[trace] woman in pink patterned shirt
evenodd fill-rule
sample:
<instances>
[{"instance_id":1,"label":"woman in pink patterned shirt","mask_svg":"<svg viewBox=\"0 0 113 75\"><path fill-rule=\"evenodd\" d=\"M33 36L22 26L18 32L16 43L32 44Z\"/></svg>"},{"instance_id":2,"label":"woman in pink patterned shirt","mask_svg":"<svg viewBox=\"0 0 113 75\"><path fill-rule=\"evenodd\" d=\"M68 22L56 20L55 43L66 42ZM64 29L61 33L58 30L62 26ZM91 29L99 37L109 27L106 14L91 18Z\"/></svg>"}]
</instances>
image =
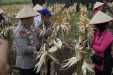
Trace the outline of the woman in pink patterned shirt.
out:
<instances>
[{"instance_id":1,"label":"woman in pink patterned shirt","mask_svg":"<svg viewBox=\"0 0 113 75\"><path fill-rule=\"evenodd\" d=\"M95 15L90 22L90 24L94 25L96 29L94 33L94 35L92 43L92 57L91 57L93 62L95 65L95 75L111 75L113 63L113 59L111 54L112 48L111 49L113 41L113 37L112 32L107 29L107 24L108 26L109 22L113 20L113 18L100 11L98 11Z\"/></svg>"}]
</instances>

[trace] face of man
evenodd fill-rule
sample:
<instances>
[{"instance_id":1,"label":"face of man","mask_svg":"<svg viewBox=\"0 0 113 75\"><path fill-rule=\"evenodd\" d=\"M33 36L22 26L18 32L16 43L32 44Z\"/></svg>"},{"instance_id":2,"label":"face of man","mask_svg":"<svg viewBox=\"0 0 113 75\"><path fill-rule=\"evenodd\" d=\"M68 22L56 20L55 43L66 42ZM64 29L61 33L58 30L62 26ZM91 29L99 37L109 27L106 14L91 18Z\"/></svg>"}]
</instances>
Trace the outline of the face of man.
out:
<instances>
[{"instance_id":1,"label":"face of man","mask_svg":"<svg viewBox=\"0 0 113 75\"><path fill-rule=\"evenodd\" d=\"M34 19L35 18L31 17L29 18L25 18L21 19L22 25L30 27L33 23Z\"/></svg>"},{"instance_id":2,"label":"face of man","mask_svg":"<svg viewBox=\"0 0 113 75\"><path fill-rule=\"evenodd\" d=\"M43 16L44 21L47 22L49 21L49 17L47 16Z\"/></svg>"}]
</instances>

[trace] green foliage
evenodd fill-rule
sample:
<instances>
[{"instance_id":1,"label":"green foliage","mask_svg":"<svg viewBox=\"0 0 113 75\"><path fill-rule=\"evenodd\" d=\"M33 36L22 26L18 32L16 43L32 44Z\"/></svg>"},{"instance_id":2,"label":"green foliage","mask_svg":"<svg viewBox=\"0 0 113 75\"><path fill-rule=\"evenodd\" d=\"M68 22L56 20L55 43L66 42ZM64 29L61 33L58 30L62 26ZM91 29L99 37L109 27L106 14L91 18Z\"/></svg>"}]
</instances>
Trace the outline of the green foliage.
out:
<instances>
[{"instance_id":1,"label":"green foliage","mask_svg":"<svg viewBox=\"0 0 113 75\"><path fill-rule=\"evenodd\" d=\"M0 0L0 5L9 4L18 4L29 3L32 1L30 0Z\"/></svg>"}]
</instances>

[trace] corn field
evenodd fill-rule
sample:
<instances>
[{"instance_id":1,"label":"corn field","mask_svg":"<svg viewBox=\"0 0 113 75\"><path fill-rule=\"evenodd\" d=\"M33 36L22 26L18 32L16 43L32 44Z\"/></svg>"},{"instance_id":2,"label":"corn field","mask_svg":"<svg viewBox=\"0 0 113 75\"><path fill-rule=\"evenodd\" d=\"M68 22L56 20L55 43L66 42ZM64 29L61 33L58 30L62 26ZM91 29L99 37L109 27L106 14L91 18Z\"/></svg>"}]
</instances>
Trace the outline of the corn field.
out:
<instances>
[{"instance_id":1,"label":"corn field","mask_svg":"<svg viewBox=\"0 0 113 75\"><path fill-rule=\"evenodd\" d=\"M46 40L49 45L53 44L55 45L49 48L48 48L46 43L43 43L40 50L37 54L37 55L36 59L40 61L38 63L37 61L36 68L37 72L41 71L41 75L46 75L47 73L47 63L49 63L51 67L50 70L50 75L64 75L62 74L69 75L94 75L93 66L94 68L94 66L91 61L90 56L91 56L90 47L91 39L93 31L91 26L89 25L89 21L91 16L91 12L88 10L86 6L82 5L80 7L80 12L76 12L76 2L74 5L69 7L70 8L63 9L64 5L65 4L56 4L48 6L49 10L53 12L53 14L55 14L52 18L53 25L52 28L53 28L52 35L47 39ZM20 5L15 4L13 5L4 5L0 6L6 13L9 18L10 18L10 22L8 26L3 29L0 29L1 33L0 34L4 35L5 39L7 39L10 44L9 45L9 59L10 69L9 73L12 75L19 75L18 72L18 71L15 66L15 49L13 46L13 38L14 38L12 33L16 26L17 21L14 17L17 12L25 5L23 4L18 4Z\"/></svg>"}]
</instances>

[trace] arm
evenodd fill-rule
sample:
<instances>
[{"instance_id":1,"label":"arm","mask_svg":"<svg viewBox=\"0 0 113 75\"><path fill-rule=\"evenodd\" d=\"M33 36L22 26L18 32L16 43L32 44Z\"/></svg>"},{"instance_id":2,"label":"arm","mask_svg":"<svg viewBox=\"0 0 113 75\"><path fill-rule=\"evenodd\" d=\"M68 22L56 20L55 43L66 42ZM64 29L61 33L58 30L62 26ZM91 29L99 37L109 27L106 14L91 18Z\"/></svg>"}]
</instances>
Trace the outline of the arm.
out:
<instances>
[{"instance_id":1,"label":"arm","mask_svg":"<svg viewBox=\"0 0 113 75\"><path fill-rule=\"evenodd\" d=\"M96 35L98 33L94 32L93 34L92 43L92 47L95 41Z\"/></svg>"},{"instance_id":2,"label":"arm","mask_svg":"<svg viewBox=\"0 0 113 75\"><path fill-rule=\"evenodd\" d=\"M103 40L100 45L95 45L94 43L93 48L96 52L103 53L106 49L111 43L113 41L113 37L111 32L108 32L105 36Z\"/></svg>"}]
</instances>

